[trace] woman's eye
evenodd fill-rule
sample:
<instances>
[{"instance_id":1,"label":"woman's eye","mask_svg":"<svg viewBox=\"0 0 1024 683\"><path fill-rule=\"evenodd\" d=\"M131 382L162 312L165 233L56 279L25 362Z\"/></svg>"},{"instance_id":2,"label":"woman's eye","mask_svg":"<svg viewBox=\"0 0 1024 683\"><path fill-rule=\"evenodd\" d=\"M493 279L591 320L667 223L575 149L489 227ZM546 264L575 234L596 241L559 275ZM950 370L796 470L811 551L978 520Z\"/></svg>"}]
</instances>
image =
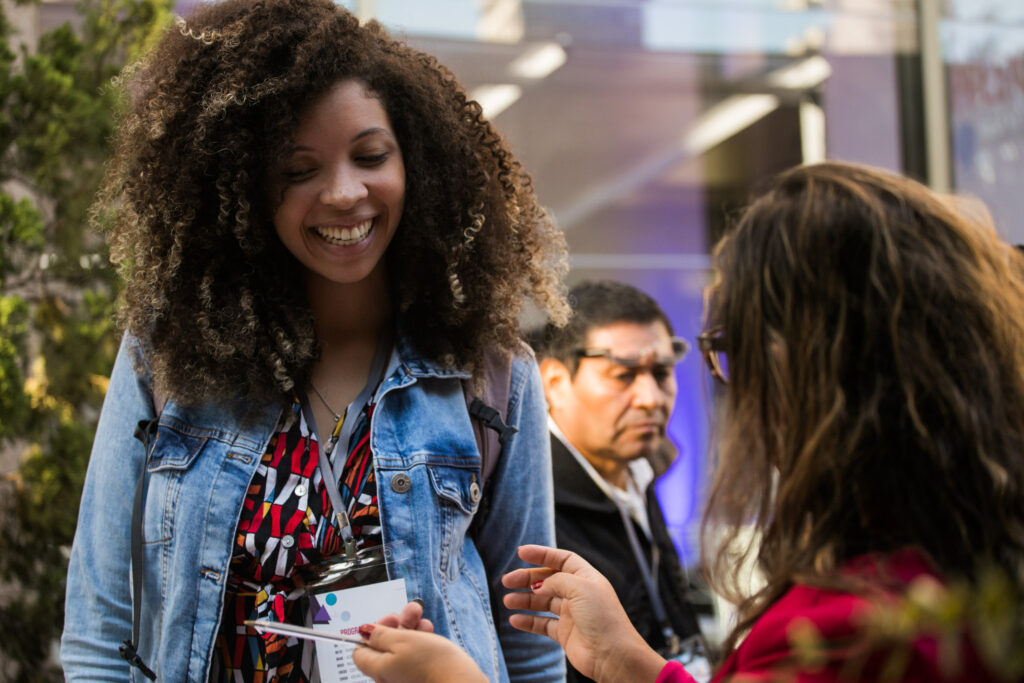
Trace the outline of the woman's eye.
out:
<instances>
[{"instance_id":1,"label":"woman's eye","mask_svg":"<svg viewBox=\"0 0 1024 683\"><path fill-rule=\"evenodd\" d=\"M384 163L389 158L389 154L385 152L380 154L372 155L363 155L356 157L357 162L366 166L376 166Z\"/></svg>"},{"instance_id":2,"label":"woman's eye","mask_svg":"<svg viewBox=\"0 0 1024 683\"><path fill-rule=\"evenodd\" d=\"M293 181L300 180L312 174L316 170L311 167L304 167L302 168L289 169L282 172L282 177L289 181Z\"/></svg>"}]
</instances>

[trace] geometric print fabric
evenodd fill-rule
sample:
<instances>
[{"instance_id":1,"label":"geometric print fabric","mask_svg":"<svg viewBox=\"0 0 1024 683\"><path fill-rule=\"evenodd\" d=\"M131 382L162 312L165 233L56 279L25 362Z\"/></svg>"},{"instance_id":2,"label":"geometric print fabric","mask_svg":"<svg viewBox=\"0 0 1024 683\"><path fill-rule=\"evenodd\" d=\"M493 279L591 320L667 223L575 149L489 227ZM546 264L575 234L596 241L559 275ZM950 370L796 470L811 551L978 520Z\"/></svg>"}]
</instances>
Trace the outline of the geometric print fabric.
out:
<instances>
[{"instance_id":1,"label":"geometric print fabric","mask_svg":"<svg viewBox=\"0 0 1024 683\"><path fill-rule=\"evenodd\" d=\"M307 624L306 601L292 576L296 568L339 554L344 546L319 464L319 444L317 435L306 422L300 399L294 395L291 407L285 412L249 485L238 527L225 596L225 604L211 668L210 681L266 683L277 681L304 683L311 680L315 647L312 641L274 634L260 635L242 623L248 619L264 619L301 625ZM333 470L336 457L346 458L339 488L358 548L374 546L382 542L375 473L368 439L374 406L371 402L360 413L346 453L339 443L328 456Z\"/></svg>"}]
</instances>

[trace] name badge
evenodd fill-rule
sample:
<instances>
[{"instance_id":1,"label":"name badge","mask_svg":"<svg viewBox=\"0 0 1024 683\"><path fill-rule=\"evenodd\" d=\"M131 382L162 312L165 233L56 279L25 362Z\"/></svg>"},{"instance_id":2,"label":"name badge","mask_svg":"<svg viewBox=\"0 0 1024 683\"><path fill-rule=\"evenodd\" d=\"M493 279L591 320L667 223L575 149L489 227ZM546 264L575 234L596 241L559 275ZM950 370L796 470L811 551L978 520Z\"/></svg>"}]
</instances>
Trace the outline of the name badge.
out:
<instances>
[{"instance_id":1,"label":"name badge","mask_svg":"<svg viewBox=\"0 0 1024 683\"><path fill-rule=\"evenodd\" d=\"M399 612L408 603L404 578L377 583L321 593L309 596L312 627L315 631L335 634L339 633L358 636L358 626L371 623L388 614ZM362 674L353 663L351 653L357 645L341 642L332 642L315 640L317 665L321 683L372 683L372 679Z\"/></svg>"},{"instance_id":2,"label":"name badge","mask_svg":"<svg viewBox=\"0 0 1024 683\"><path fill-rule=\"evenodd\" d=\"M698 683L708 683L712 676L712 670L703 638L698 635L689 637L681 643L680 652L674 656L670 657L671 660L679 662L690 676L694 678Z\"/></svg>"}]
</instances>

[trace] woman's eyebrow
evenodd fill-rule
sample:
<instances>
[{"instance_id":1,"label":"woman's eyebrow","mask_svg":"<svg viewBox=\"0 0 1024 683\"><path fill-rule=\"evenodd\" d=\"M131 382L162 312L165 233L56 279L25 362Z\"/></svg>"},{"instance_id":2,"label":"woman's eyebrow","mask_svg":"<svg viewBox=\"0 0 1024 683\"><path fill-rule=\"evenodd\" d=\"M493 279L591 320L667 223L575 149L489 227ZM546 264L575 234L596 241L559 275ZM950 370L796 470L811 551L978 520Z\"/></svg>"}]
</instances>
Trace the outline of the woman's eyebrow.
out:
<instances>
[{"instance_id":1,"label":"woman's eyebrow","mask_svg":"<svg viewBox=\"0 0 1024 683\"><path fill-rule=\"evenodd\" d=\"M394 140L393 134L385 128L381 127L372 127L361 131L354 136L351 141L354 142L364 138L376 135L382 135ZM287 154L293 154L297 152L313 151L313 148L303 145L293 145L287 149Z\"/></svg>"},{"instance_id":2,"label":"woman's eyebrow","mask_svg":"<svg viewBox=\"0 0 1024 683\"><path fill-rule=\"evenodd\" d=\"M390 131L382 127L372 127L359 132L352 140L356 141L369 136L378 135L383 135L393 139L394 137Z\"/></svg>"}]
</instances>

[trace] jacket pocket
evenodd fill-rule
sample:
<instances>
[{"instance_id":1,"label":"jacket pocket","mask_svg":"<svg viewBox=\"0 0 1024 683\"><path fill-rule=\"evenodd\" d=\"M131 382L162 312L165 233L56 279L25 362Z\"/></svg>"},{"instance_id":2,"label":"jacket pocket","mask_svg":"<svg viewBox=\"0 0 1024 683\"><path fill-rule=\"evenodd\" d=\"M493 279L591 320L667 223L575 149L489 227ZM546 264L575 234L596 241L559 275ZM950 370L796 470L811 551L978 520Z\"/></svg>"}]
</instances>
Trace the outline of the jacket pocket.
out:
<instances>
[{"instance_id":1,"label":"jacket pocket","mask_svg":"<svg viewBox=\"0 0 1024 683\"><path fill-rule=\"evenodd\" d=\"M478 469L431 466L427 465L432 487L439 498L457 507L468 516L474 514L479 504L480 498L480 493Z\"/></svg>"},{"instance_id":2,"label":"jacket pocket","mask_svg":"<svg viewBox=\"0 0 1024 683\"><path fill-rule=\"evenodd\" d=\"M180 429L174 422L161 420L153 446L146 464L147 474L146 492L144 501L143 536L145 545L168 543L173 537L174 524L183 480L208 441L208 437Z\"/></svg>"},{"instance_id":3,"label":"jacket pocket","mask_svg":"<svg viewBox=\"0 0 1024 683\"><path fill-rule=\"evenodd\" d=\"M207 441L207 435L192 433L181 429L173 422L162 420L159 424L154 445L147 463L147 470L151 473L166 470L183 470L189 468Z\"/></svg>"},{"instance_id":4,"label":"jacket pocket","mask_svg":"<svg viewBox=\"0 0 1024 683\"><path fill-rule=\"evenodd\" d=\"M440 570L451 582L457 578L464 564L464 543L471 521L480 503L480 493L478 468L459 468L428 465L427 469L432 488L438 500L442 531L441 562Z\"/></svg>"}]
</instances>

